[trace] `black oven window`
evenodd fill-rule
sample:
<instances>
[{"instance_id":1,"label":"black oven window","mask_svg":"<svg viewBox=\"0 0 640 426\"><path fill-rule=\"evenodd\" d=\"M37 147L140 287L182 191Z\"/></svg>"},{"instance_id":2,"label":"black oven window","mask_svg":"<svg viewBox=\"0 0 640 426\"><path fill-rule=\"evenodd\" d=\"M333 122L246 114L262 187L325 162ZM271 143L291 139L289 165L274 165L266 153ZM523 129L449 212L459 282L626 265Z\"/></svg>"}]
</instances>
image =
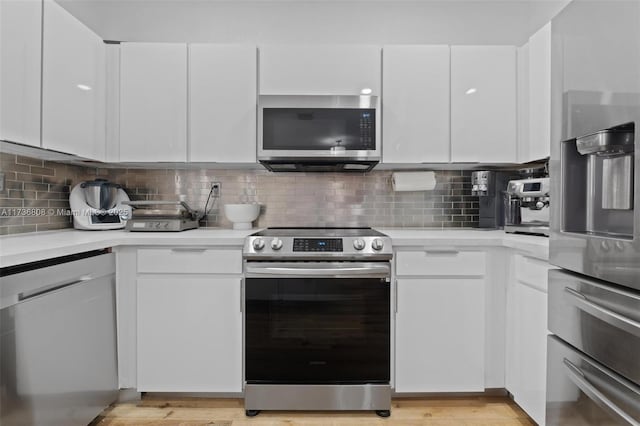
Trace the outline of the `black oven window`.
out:
<instances>
[{"instance_id":1,"label":"black oven window","mask_svg":"<svg viewBox=\"0 0 640 426\"><path fill-rule=\"evenodd\" d=\"M245 334L246 378L248 383L388 383L390 374L390 285L385 279L371 278L327 279L310 278L247 278L246 283L246 327Z\"/></svg>"}]
</instances>

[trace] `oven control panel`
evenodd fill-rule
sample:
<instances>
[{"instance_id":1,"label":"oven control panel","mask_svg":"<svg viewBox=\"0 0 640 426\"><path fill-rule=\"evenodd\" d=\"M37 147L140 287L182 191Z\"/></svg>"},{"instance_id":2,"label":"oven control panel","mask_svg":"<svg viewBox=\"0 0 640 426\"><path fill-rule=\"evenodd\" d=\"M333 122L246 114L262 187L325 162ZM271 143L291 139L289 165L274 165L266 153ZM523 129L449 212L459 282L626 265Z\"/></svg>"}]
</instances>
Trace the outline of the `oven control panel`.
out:
<instances>
[{"instance_id":1,"label":"oven control panel","mask_svg":"<svg viewBox=\"0 0 640 426\"><path fill-rule=\"evenodd\" d=\"M293 252L343 252L343 242L342 238L293 238Z\"/></svg>"},{"instance_id":2,"label":"oven control panel","mask_svg":"<svg viewBox=\"0 0 640 426\"><path fill-rule=\"evenodd\" d=\"M392 258L392 246L390 238L383 236L360 236L338 238L334 237L308 237L304 236L298 237L257 235L247 237L243 249L243 258L248 259L255 259L270 260L274 259L305 260L337 259L352 260L364 259L383 260Z\"/></svg>"}]
</instances>

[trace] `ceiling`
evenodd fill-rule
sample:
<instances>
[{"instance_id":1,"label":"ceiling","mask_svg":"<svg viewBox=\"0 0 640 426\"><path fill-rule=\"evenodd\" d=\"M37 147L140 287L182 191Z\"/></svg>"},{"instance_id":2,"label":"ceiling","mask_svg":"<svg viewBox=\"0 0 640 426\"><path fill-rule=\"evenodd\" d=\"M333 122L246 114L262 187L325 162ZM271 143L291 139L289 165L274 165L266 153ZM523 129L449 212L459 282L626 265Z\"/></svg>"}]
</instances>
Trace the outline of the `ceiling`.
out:
<instances>
[{"instance_id":1,"label":"ceiling","mask_svg":"<svg viewBox=\"0 0 640 426\"><path fill-rule=\"evenodd\" d=\"M165 42L202 42L263 44L270 43L369 43L374 44L397 43L457 44L523 44L531 34L551 19L570 0L412 0L352 0L348 1L334 0L138 0L55 0L105 40Z\"/></svg>"}]
</instances>

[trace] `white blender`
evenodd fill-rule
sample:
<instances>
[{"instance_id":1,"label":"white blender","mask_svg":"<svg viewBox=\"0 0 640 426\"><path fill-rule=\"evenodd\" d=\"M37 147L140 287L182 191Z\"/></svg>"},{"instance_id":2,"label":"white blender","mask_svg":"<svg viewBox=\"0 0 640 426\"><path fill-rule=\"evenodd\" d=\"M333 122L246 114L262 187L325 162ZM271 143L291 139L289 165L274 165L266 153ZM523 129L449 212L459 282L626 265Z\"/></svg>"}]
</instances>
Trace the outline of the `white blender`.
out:
<instances>
[{"instance_id":1,"label":"white blender","mask_svg":"<svg viewBox=\"0 0 640 426\"><path fill-rule=\"evenodd\" d=\"M106 230L121 229L126 226L126 222L131 216L131 207L122 203L131 200L121 186L104 179L96 179L78 184L71 190L69 201L73 217L74 228L85 230Z\"/></svg>"}]
</instances>

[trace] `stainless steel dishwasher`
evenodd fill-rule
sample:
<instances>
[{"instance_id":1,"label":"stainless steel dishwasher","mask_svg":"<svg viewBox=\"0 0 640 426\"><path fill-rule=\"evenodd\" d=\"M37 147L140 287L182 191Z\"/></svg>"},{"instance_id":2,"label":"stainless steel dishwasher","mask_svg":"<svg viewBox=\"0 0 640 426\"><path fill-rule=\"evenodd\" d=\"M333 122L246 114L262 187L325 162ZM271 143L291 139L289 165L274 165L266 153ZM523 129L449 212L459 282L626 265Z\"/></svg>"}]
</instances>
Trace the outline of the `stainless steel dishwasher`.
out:
<instances>
[{"instance_id":1,"label":"stainless steel dishwasher","mask_svg":"<svg viewBox=\"0 0 640 426\"><path fill-rule=\"evenodd\" d=\"M0 270L0 424L15 425L86 425L117 398L118 387L116 349L115 294L115 256L104 251L94 251Z\"/></svg>"}]
</instances>

